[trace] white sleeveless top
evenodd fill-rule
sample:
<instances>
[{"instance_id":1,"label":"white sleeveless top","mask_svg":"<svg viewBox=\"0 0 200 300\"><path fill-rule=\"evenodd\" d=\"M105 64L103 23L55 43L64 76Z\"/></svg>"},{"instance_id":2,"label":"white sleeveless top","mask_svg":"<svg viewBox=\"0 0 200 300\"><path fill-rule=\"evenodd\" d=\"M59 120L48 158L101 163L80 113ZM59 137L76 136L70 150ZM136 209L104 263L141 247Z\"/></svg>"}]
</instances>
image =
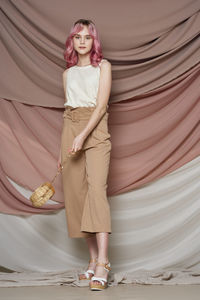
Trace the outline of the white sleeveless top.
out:
<instances>
[{"instance_id":1,"label":"white sleeveless top","mask_svg":"<svg viewBox=\"0 0 200 300\"><path fill-rule=\"evenodd\" d=\"M86 107L95 106L96 104L98 89L99 85L100 71L100 66L103 60L106 60L104 59L103 58L99 64L99 66L95 67L90 64L91 65L82 66L78 66L76 65L69 68L67 72L67 77L65 91L66 89L66 94L65 96L67 100L64 104L64 106L69 105L73 107L86 106Z\"/></svg>"}]
</instances>

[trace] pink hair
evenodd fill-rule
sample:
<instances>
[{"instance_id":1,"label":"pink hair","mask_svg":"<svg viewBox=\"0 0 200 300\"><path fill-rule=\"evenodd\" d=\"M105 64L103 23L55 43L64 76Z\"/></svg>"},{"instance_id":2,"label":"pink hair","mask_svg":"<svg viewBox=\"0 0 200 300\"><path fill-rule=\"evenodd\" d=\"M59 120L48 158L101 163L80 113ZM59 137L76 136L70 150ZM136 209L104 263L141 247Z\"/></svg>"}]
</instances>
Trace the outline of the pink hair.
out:
<instances>
[{"instance_id":1,"label":"pink hair","mask_svg":"<svg viewBox=\"0 0 200 300\"><path fill-rule=\"evenodd\" d=\"M73 46L73 40L72 40L74 35L79 32L83 29L84 21L83 24L80 20L80 22L77 21L73 26L70 31L70 34L67 39L65 45L64 58L66 62L66 68L69 68L77 64L78 60L78 56ZM98 34L95 26L93 22L89 22L88 27L89 34L92 36L93 40L93 44L90 53L90 60L92 65L96 67L99 63L103 57L102 52L102 50Z\"/></svg>"}]
</instances>

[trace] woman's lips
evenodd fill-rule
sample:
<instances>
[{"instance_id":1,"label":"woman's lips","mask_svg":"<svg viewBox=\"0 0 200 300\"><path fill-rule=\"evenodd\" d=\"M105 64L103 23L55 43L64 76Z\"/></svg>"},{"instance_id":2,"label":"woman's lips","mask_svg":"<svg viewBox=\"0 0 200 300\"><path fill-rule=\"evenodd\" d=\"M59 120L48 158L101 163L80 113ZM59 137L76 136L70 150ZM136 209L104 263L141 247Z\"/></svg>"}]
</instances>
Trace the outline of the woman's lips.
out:
<instances>
[{"instance_id":1,"label":"woman's lips","mask_svg":"<svg viewBox=\"0 0 200 300\"><path fill-rule=\"evenodd\" d=\"M87 47L80 47L78 48L84 49Z\"/></svg>"}]
</instances>

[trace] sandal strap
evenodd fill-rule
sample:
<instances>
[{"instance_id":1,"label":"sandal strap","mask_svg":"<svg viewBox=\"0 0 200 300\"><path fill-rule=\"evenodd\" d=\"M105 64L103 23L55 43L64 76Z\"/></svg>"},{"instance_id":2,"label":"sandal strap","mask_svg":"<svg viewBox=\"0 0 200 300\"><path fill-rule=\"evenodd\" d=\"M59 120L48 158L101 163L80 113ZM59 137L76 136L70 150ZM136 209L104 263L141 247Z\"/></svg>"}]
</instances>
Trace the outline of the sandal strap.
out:
<instances>
[{"instance_id":1,"label":"sandal strap","mask_svg":"<svg viewBox=\"0 0 200 300\"><path fill-rule=\"evenodd\" d=\"M98 266L104 266L104 268L106 271L110 271L111 270L111 266L110 262L106 263L101 262L97 262L96 266L100 265Z\"/></svg>"},{"instance_id":2,"label":"sandal strap","mask_svg":"<svg viewBox=\"0 0 200 300\"><path fill-rule=\"evenodd\" d=\"M94 271L89 269L86 271L85 272L85 273L89 273L94 274Z\"/></svg>"},{"instance_id":3,"label":"sandal strap","mask_svg":"<svg viewBox=\"0 0 200 300\"><path fill-rule=\"evenodd\" d=\"M95 281L99 281L103 284L101 285L105 285L106 282L107 284L107 279L103 278L104 277L99 277L93 276L91 280L93 281L97 280Z\"/></svg>"},{"instance_id":4,"label":"sandal strap","mask_svg":"<svg viewBox=\"0 0 200 300\"><path fill-rule=\"evenodd\" d=\"M93 274L94 276L94 271L89 269L90 270L88 270L81 274L81 275L85 275L88 280L89 278L89 274Z\"/></svg>"},{"instance_id":5,"label":"sandal strap","mask_svg":"<svg viewBox=\"0 0 200 300\"><path fill-rule=\"evenodd\" d=\"M97 260L97 258L91 258L89 261L89 263L96 262Z\"/></svg>"}]
</instances>

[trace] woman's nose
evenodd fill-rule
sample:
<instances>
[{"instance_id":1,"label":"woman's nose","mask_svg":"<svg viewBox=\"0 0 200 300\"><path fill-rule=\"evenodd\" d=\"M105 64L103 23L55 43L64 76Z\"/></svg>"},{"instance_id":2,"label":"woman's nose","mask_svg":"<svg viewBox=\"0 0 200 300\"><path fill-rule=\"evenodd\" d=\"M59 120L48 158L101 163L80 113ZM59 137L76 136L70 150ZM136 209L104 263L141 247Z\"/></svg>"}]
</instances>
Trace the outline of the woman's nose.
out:
<instances>
[{"instance_id":1,"label":"woman's nose","mask_svg":"<svg viewBox=\"0 0 200 300\"><path fill-rule=\"evenodd\" d=\"M83 39L85 38L81 39L81 44L85 43L85 39Z\"/></svg>"}]
</instances>

